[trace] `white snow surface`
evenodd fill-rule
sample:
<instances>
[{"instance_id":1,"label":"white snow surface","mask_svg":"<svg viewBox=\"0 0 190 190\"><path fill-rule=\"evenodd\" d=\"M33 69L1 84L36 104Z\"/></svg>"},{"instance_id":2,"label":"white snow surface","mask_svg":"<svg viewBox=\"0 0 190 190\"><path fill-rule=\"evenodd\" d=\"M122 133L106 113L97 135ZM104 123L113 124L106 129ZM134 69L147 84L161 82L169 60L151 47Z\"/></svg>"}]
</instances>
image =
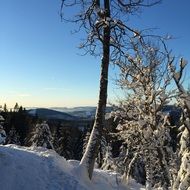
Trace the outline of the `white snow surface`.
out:
<instances>
[{"instance_id":1,"label":"white snow surface","mask_svg":"<svg viewBox=\"0 0 190 190\"><path fill-rule=\"evenodd\" d=\"M126 185L122 184L119 179L119 174L108 171L104 171L95 169L91 182L84 174L81 169L78 161L67 161L62 157L58 155L55 151L46 149L41 147L23 147L15 145L0 145L0 189L3 190L63 190L143 190L143 188L132 180Z\"/></svg>"}]
</instances>

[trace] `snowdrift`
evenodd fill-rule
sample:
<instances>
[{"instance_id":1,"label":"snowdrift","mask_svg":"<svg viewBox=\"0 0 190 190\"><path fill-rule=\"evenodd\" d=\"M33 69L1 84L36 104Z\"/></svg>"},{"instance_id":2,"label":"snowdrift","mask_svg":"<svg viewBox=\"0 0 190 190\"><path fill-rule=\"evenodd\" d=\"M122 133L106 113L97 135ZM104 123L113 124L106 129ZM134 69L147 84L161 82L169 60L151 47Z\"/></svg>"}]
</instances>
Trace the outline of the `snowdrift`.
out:
<instances>
[{"instance_id":1,"label":"snowdrift","mask_svg":"<svg viewBox=\"0 0 190 190\"><path fill-rule=\"evenodd\" d=\"M81 172L78 161L67 161L62 157L58 155L55 151L39 147L24 147L13 145L8 145L4 146L0 146L0 189L3 190L68 190L127 190L132 189L137 190L141 189L140 185L136 184L133 180L128 186L123 185L118 182L119 177L116 173L108 172L96 169L94 173L92 181L88 180L88 178Z\"/></svg>"}]
</instances>

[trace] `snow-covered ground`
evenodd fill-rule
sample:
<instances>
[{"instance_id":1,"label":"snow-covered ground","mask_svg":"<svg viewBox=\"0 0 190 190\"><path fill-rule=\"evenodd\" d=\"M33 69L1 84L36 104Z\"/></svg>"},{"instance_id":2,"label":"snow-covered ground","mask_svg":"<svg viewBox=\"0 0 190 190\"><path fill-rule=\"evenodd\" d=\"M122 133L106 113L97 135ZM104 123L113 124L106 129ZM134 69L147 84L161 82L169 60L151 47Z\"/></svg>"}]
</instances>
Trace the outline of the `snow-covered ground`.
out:
<instances>
[{"instance_id":1,"label":"snow-covered ground","mask_svg":"<svg viewBox=\"0 0 190 190\"><path fill-rule=\"evenodd\" d=\"M119 181L119 176L115 173L107 171L107 172L100 170L96 169L94 173L92 181L88 180L82 173L78 161L67 161L62 157L52 150L48 150L40 147L36 148L32 147L24 147L13 145L8 145L4 146L0 146L0 189L3 190L139 190L144 188L132 181L127 185L122 185Z\"/></svg>"}]
</instances>

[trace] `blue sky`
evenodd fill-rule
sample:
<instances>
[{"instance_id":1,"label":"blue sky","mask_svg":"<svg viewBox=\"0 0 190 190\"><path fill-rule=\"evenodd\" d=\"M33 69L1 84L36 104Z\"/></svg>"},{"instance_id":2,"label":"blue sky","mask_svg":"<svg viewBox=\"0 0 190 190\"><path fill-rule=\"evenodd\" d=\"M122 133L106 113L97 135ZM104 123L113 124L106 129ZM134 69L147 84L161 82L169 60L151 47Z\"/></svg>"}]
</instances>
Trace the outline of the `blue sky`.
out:
<instances>
[{"instance_id":1,"label":"blue sky","mask_svg":"<svg viewBox=\"0 0 190 190\"><path fill-rule=\"evenodd\" d=\"M0 68L1 72L0 77L1 84L0 93L0 105L6 103L10 108L17 102L25 107L32 106L44 107L59 106L69 106L67 107L86 105L96 105L97 101L99 80L99 73L100 59L89 56L80 56L80 50L76 48L79 44L83 34L78 34L72 35L70 31L74 28L74 25L62 23L59 14L60 4L60 0L0 0ZM190 25L189 27L190 13L189 9L190 5L190 0L163 0L165 1L161 4L143 11L140 17L134 17L131 21L136 28L158 28L155 32L161 34L170 34L177 38L169 43L170 47L177 56L183 56L190 61ZM111 79L109 86L109 92L108 99L112 101L117 93L117 88ZM114 77L116 71L111 66L110 78ZM186 72L186 78L189 80L188 72Z\"/></svg>"}]
</instances>

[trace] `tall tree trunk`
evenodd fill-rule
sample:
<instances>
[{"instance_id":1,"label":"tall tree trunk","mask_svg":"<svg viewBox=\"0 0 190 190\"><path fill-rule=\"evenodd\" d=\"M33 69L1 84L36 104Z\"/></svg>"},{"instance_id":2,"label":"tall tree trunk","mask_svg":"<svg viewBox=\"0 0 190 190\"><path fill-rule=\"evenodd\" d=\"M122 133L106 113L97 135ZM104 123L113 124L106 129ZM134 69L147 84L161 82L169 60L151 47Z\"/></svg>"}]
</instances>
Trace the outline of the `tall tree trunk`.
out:
<instances>
[{"instance_id":1,"label":"tall tree trunk","mask_svg":"<svg viewBox=\"0 0 190 190\"><path fill-rule=\"evenodd\" d=\"M108 74L110 55L110 27L108 24L107 26L103 28L103 55L101 63L101 68L99 97L98 104L95 117L95 120L88 144L84 154L81 160L80 165L84 165L87 170L88 175L91 180L93 172L96 157L97 157L98 152L101 140L102 132L105 121L105 112L107 100L107 94L108 78ZM104 9L106 12L106 18L108 17L109 19L110 15L110 0L104 0Z\"/></svg>"}]
</instances>

